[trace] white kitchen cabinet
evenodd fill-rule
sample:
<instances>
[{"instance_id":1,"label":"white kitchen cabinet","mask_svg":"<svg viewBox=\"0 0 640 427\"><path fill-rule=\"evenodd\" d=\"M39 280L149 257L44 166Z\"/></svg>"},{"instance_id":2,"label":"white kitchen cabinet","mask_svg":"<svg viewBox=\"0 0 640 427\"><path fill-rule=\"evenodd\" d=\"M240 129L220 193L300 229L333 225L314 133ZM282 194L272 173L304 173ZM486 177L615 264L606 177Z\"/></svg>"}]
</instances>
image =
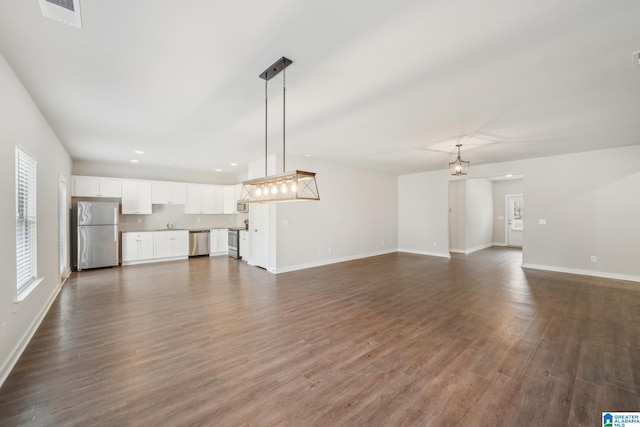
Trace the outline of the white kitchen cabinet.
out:
<instances>
[{"instance_id":1,"label":"white kitchen cabinet","mask_svg":"<svg viewBox=\"0 0 640 427\"><path fill-rule=\"evenodd\" d=\"M212 213L219 214L223 214L225 207L225 186L219 185L214 185L214 212Z\"/></svg>"},{"instance_id":2,"label":"white kitchen cabinet","mask_svg":"<svg viewBox=\"0 0 640 427\"><path fill-rule=\"evenodd\" d=\"M154 239L153 232L126 232L122 234L122 263L123 265L152 260L154 257Z\"/></svg>"},{"instance_id":3,"label":"white kitchen cabinet","mask_svg":"<svg viewBox=\"0 0 640 427\"><path fill-rule=\"evenodd\" d=\"M158 231L153 233L154 245L154 259L177 258L187 258L189 251L189 232L186 230L177 230L173 231Z\"/></svg>"},{"instance_id":4,"label":"white kitchen cabinet","mask_svg":"<svg viewBox=\"0 0 640 427\"><path fill-rule=\"evenodd\" d=\"M228 229L211 229L210 232L210 255L228 255Z\"/></svg>"},{"instance_id":5,"label":"white kitchen cabinet","mask_svg":"<svg viewBox=\"0 0 640 427\"><path fill-rule=\"evenodd\" d=\"M240 257L244 260L248 260L249 250L249 234L248 230L240 230L239 235L240 235L239 248L239 253Z\"/></svg>"},{"instance_id":6,"label":"white kitchen cabinet","mask_svg":"<svg viewBox=\"0 0 640 427\"><path fill-rule=\"evenodd\" d=\"M146 181L136 181L122 180L122 214L152 214L151 191L151 183Z\"/></svg>"},{"instance_id":7,"label":"white kitchen cabinet","mask_svg":"<svg viewBox=\"0 0 640 427\"><path fill-rule=\"evenodd\" d=\"M187 186L186 183L171 182L153 181L151 185L152 200L152 204L167 204L186 205L186 190Z\"/></svg>"},{"instance_id":8,"label":"white kitchen cabinet","mask_svg":"<svg viewBox=\"0 0 640 427\"><path fill-rule=\"evenodd\" d=\"M242 190L242 184L238 184L234 186L234 196L235 200L234 205L234 213L238 213L237 210L237 202L241 200Z\"/></svg>"},{"instance_id":9,"label":"white kitchen cabinet","mask_svg":"<svg viewBox=\"0 0 640 427\"><path fill-rule=\"evenodd\" d=\"M72 197L93 197L116 198L121 198L121 186L122 180L114 178L95 177L85 176L72 176Z\"/></svg>"},{"instance_id":10,"label":"white kitchen cabinet","mask_svg":"<svg viewBox=\"0 0 640 427\"><path fill-rule=\"evenodd\" d=\"M190 214L213 214L215 209L215 193L214 186L210 185L192 184L187 184L186 191L186 204L185 213Z\"/></svg>"},{"instance_id":11,"label":"white kitchen cabinet","mask_svg":"<svg viewBox=\"0 0 640 427\"><path fill-rule=\"evenodd\" d=\"M224 201L223 214L234 214L238 212L236 210L238 197L237 199L236 195L236 186L228 185L224 187Z\"/></svg>"}]
</instances>

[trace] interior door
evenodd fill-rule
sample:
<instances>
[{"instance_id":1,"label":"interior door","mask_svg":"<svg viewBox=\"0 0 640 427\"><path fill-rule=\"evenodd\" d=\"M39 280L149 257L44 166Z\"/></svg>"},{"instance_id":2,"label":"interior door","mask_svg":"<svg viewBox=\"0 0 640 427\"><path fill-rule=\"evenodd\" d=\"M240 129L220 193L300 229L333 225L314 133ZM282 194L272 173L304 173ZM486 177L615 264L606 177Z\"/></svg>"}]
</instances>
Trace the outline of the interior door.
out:
<instances>
[{"instance_id":1,"label":"interior door","mask_svg":"<svg viewBox=\"0 0 640 427\"><path fill-rule=\"evenodd\" d=\"M524 202L522 194L518 195L506 195L507 201L506 205L508 210L507 215L508 220L507 227L507 245L513 247L522 247L523 243L523 230Z\"/></svg>"},{"instance_id":2,"label":"interior door","mask_svg":"<svg viewBox=\"0 0 640 427\"><path fill-rule=\"evenodd\" d=\"M253 259L254 265L267 269L269 261L269 205L252 205L251 212L251 227L253 231L253 243L254 255Z\"/></svg>"}]
</instances>

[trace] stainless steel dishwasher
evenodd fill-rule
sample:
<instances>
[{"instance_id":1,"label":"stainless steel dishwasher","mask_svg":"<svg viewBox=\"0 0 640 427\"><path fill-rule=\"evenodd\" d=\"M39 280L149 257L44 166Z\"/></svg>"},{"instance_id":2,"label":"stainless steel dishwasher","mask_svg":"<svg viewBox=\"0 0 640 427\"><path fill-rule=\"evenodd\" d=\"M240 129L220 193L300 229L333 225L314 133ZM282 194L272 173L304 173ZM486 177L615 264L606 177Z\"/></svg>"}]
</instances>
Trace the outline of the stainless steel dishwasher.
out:
<instances>
[{"instance_id":1,"label":"stainless steel dishwasher","mask_svg":"<svg viewBox=\"0 0 640 427\"><path fill-rule=\"evenodd\" d=\"M190 257L201 256L205 255L208 256L210 252L210 230L189 230L189 248L190 246L189 255Z\"/></svg>"}]
</instances>

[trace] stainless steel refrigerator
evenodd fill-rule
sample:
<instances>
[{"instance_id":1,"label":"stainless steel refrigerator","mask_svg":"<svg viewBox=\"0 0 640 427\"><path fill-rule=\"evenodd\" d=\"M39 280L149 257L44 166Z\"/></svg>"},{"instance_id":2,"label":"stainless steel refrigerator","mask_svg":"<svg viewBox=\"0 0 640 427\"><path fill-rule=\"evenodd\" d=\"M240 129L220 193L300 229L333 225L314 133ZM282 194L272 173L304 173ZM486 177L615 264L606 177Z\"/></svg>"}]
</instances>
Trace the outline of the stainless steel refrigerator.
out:
<instances>
[{"instance_id":1,"label":"stainless steel refrigerator","mask_svg":"<svg viewBox=\"0 0 640 427\"><path fill-rule=\"evenodd\" d=\"M119 262L119 243L118 222L119 204L115 202L92 202L80 201L74 206L72 217L75 223L73 229L74 250L73 257L75 270L82 270L102 267L117 266Z\"/></svg>"}]
</instances>

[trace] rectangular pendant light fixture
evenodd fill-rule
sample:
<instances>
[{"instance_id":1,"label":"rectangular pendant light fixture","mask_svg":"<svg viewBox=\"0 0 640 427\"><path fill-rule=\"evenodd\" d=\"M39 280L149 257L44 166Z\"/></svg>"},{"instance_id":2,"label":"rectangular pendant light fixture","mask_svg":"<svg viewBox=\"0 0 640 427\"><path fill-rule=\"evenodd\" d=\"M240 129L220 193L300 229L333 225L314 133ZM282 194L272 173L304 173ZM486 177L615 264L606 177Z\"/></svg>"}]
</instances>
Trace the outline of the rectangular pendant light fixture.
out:
<instances>
[{"instance_id":1,"label":"rectangular pendant light fixture","mask_svg":"<svg viewBox=\"0 0 640 427\"><path fill-rule=\"evenodd\" d=\"M286 78L283 78L283 174L267 176L267 100L266 91L267 83L270 79L284 70L292 61L286 57L282 57L258 76L265 80L265 177L244 181L239 202L247 204L277 203L282 202L313 201L320 200L315 173L297 170L284 173L285 163L285 132L286 116L285 112Z\"/></svg>"},{"instance_id":2,"label":"rectangular pendant light fixture","mask_svg":"<svg viewBox=\"0 0 640 427\"><path fill-rule=\"evenodd\" d=\"M271 203L301 201L316 201L320 199L315 177L316 173L296 170L277 175L272 175L267 177L244 181L241 196L241 203Z\"/></svg>"}]
</instances>

